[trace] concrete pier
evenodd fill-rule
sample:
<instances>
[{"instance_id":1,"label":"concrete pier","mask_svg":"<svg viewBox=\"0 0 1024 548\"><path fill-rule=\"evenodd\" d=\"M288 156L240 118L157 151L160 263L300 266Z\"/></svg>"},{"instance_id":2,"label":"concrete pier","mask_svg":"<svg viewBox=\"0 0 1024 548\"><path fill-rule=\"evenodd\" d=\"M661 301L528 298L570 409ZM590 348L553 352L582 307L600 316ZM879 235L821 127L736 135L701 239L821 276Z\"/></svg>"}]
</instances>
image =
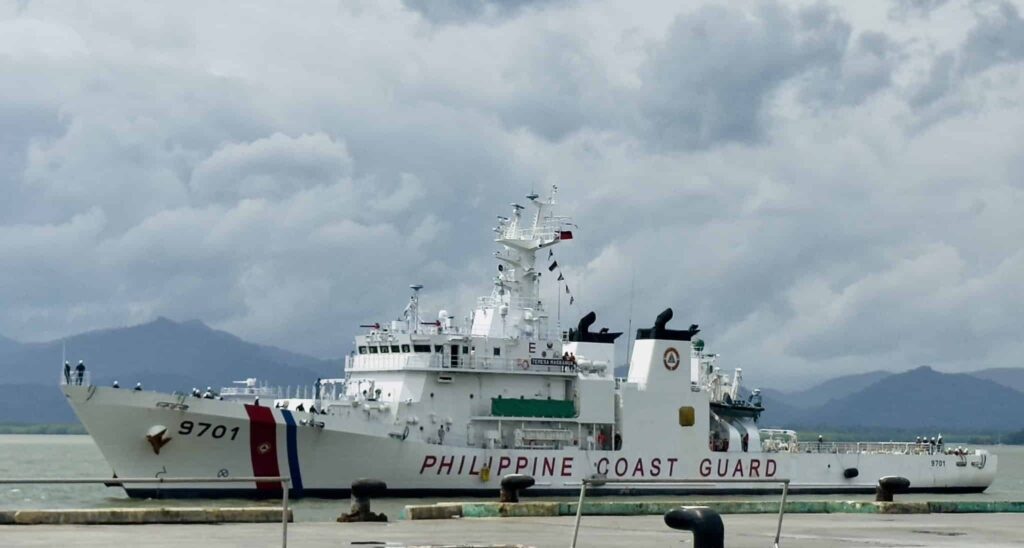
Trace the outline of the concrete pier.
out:
<instances>
[{"instance_id":1,"label":"concrete pier","mask_svg":"<svg viewBox=\"0 0 1024 548\"><path fill-rule=\"evenodd\" d=\"M280 508L265 507L265 508L254 507L244 508L171 507L167 508L121 508L54 510L24 510L10 511L0 510L0 525L117 525L144 524L208 524L231 523L276 523L280 525L282 521L282 512ZM289 521L293 521L292 511L289 509Z\"/></svg>"},{"instance_id":2,"label":"concrete pier","mask_svg":"<svg viewBox=\"0 0 1024 548\"><path fill-rule=\"evenodd\" d=\"M786 514L838 514L842 513L881 514L983 513L1024 513L1024 501L922 501L894 502L852 501L787 501L785 510ZM577 502L558 502L533 501L513 504L490 502L444 503L430 505L406 505L402 517L411 520L459 518L538 517L575 516L577 508ZM625 500L611 501L594 500L583 502L583 516L631 516L662 515L682 504L678 501L631 501ZM778 514L779 505L777 501L688 501L684 505L691 506L706 506L721 514Z\"/></svg>"},{"instance_id":3,"label":"concrete pier","mask_svg":"<svg viewBox=\"0 0 1024 548\"><path fill-rule=\"evenodd\" d=\"M782 546L800 548L829 546L872 547L906 546L925 547L981 546L999 548L1024 546L1020 533L1021 516L1014 514L922 514L900 515L856 514L815 515L787 515L783 529ZM400 521L388 523L297 523L289 527L289 545L313 548L359 545L378 546L455 546L466 547L527 546L564 548L572 538L573 517L541 517L537 518L508 518L458 519L439 521ZM254 524L192 525L50 526L0 526L0 542L6 548L67 545L86 548L115 546L119 545L176 548L184 546L210 546L247 548L279 545L280 524ZM685 535L666 526L661 516L605 517L584 518L579 545L587 548L664 547L686 545L689 541ZM774 537L775 515L728 515L723 517L726 535L725 545L731 548L765 548Z\"/></svg>"}]
</instances>

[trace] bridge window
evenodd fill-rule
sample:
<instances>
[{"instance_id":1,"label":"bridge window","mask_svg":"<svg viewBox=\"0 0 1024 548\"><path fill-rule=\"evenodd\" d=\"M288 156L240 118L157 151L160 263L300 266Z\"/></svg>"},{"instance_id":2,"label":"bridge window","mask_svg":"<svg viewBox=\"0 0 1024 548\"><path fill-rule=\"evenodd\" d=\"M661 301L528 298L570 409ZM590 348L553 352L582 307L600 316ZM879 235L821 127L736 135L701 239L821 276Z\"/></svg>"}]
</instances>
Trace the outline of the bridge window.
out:
<instances>
[{"instance_id":1,"label":"bridge window","mask_svg":"<svg viewBox=\"0 0 1024 548\"><path fill-rule=\"evenodd\" d=\"M431 349L430 345L413 345L413 348L414 352L419 353L430 353Z\"/></svg>"},{"instance_id":2,"label":"bridge window","mask_svg":"<svg viewBox=\"0 0 1024 548\"><path fill-rule=\"evenodd\" d=\"M378 347L376 346L369 346L368 349L370 354L377 354L378 352Z\"/></svg>"},{"instance_id":3,"label":"bridge window","mask_svg":"<svg viewBox=\"0 0 1024 548\"><path fill-rule=\"evenodd\" d=\"M497 347L496 347L494 348L493 349L493 356L497 357L501 355L501 349Z\"/></svg>"},{"instance_id":4,"label":"bridge window","mask_svg":"<svg viewBox=\"0 0 1024 548\"><path fill-rule=\"evenodd\" d=\"M359 346L358 349L358 353L361 354L366 354L367 352L367 347L365 346Z\"/></svg>"},{"instance_id":5,"label":"bridge window","mask_svg":"<svg viewBox=\"0 0 1024 548\"><path fill-rule=\"evenodd\" d=\"M397 345L391 345L391 352L394 353L399 353L400 351L399 346Z\"/></svg>"},{"instance_id":6,"label":"bridge window","mask_svg":"<svg viewBox=\"0 0 1024 548\"><path fill-rule=\"evenodd\" d=\"M406 344L402 344L401 347L403 353L409 353L410 351L410 345Z\"/></svg>"},{"instance_id":7,"label":"bridge window","mask_svg":"<svg viewBox=\"0 0 1024 548\"><path fill-rule=\"evenodd\" d=\"M434 352L437 353L442 353L443 351L443 345L435 345L434 348Z\"/></svg>"},{"instance_id":8,"label":"bridge window","mask_svg":"<svg viewBox=\"0 0 1024 548\"><path fill-rule=\"evenodd\" d=\"M380 352L383 353L388 353L389 351L389 347L386 345L381 345L380 348Z\"/></svg>"}]
</instances>

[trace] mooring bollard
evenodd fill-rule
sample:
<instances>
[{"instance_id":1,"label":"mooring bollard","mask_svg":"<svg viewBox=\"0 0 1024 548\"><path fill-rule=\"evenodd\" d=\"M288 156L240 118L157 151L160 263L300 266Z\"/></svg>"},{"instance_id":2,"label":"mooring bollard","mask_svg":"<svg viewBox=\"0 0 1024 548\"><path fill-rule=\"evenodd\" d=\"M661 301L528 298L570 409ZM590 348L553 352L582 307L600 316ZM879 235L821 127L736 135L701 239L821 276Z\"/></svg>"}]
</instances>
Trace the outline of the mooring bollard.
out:
<instances>
[{"instance_id":1,"label":"mooring bollard","mask_svg":"<svg viewBox=\"0 0 1024 548\"><path fill-rule=\"evenodd\" d=\"M511 474L503 477L501 481L500 502L505 503L515 503L519 502L519 492L528 488L534 485L535 481L533 477L527 475L517 474Z\"/></svg>"},{"instance_id":2,"label":"mooring bollard","mask_svg":"<svg viewBox=\"0 0 1024 548\"><path fill-rule=\"evenodd\" d=\"M386 483L376 479L358 479L351 484L351 496L352 504L350 513L340 515L337 522L385 522L389 520L384 513L378 514L371 512L371 497L382 495L387 489Z\"/></svg>"},{"instance_id":3,"label":"mooring bollard","mask_svg":"<svg viewBox=\"0 0 1024 548\"><path fill-rule=\"evenodd\" d=\"M895 476L886 476L879 479L876 488L876 502L892 502L895 493L904 493L910 488L910 482L907 478Z\"/></svg>"},{"instance_id":4,"label":"mooring bollard","mask_svg":"<svg viewBox=\"0 0 1024 548\"><path fill-rule=\"evenodd\" d=\"M702 507L682 507L671 510L664 515L664 521L670 528L689 531L693 532L694 542L694 548L724 548L724 526L719 514L710 508L701 506Z\"/></svg>"}]
</instances>

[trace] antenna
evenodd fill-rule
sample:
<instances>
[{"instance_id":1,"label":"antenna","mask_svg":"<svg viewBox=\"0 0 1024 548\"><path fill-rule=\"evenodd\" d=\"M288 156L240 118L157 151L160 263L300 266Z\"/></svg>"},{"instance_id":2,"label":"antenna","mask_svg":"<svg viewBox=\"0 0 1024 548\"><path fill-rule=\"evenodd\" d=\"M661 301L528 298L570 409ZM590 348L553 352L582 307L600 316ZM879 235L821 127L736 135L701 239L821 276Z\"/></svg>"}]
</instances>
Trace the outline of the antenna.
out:
<instances>
[{"instance_id":1,"label":"antenna","mask_svg":"<svg viewBox=\"0 0 1024 548\"><path fill-rule=\"evenodd\" d=\"M634 298L635 276L635 262L632 266L630 294L628 319L627 338L627 371L628 373L628 368L631 362L631 355L632 345L631 341L633 333L632 326L632 319Z\"/></svg>"}]
</instances>

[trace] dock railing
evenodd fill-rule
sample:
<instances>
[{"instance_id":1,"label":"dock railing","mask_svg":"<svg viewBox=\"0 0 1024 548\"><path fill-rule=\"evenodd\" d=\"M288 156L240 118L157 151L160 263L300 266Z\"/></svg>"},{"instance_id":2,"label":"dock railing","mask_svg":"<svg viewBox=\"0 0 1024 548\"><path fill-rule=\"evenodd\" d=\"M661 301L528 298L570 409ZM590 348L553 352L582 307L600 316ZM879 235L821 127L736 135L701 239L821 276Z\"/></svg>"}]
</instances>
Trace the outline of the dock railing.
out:
<instances>
[{"instance_id":1,"label":"dock railing","mask_svg":"<svg viewBox=\"0 0 1024 548\"><path fill-rule=\"evenodd\" d=\"M34 484L38 485L55 484L102 484L106 485L127 484L172 484L195 483L245 483L262 482L280 483L282 488L282 548L287 548L288 530L288 514L290 477L284 476L263 476L259 477L240 477L212 478L208 477L142 478L0 478L0 485L27 485Z\"/></svg>"},{"instance_id":2,"label":"dock railing","mask_svg":"<svg viewBox=\"0 0 1024 548\"><path fill-rule=\"evenodd\" d=\"M765 483L781 485L781 494L776 532L773 547L778 548L780 541L783 517L790 481L789 479L644 479L626 479L584 478L581 483L571 548L576 548L583 510L583 506L588 486L597 487L609 484L624 485L658 484L667 485L687 485L733 483Z\"/></svg>"}]
</instances>

